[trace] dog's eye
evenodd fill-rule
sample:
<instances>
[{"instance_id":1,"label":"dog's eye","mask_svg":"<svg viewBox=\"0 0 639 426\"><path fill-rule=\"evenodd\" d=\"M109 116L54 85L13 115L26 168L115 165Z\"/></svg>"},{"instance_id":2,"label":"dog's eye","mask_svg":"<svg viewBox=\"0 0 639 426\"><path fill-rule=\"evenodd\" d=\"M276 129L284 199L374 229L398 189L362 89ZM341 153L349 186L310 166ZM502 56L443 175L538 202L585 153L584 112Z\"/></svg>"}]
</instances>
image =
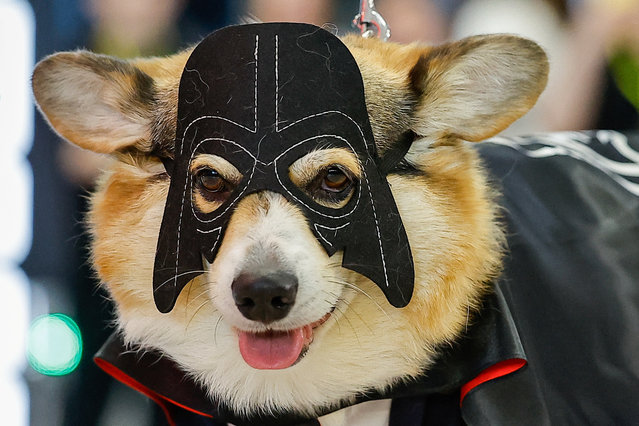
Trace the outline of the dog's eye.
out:
<instances>
[{"instance_id":1,"label":"dog's eye","mask_svg":"<svg viewBox=\"0 0 639 426\"><path fill-rule=\"evenodd\" d=\"M226 191L228 189L228 185L225 179L223 179L215 169L205 168L198 171L196 175L196 180L199 186L210 192L218 193Z\"/></svg>"},{"instance_id":2,"label":"dog's eye","mask_svg":"<svg viewBox=\"0 0 639 426\"><path fill-rule=\"evenodd\" d=\"M344 171L337 166L331 166L325 170L322 182L322 189L329 192L341 192L351 185L351 180Z\"/></svg>"},{"instance_id":3,"label":"dog's eye","mask_svg":"<svg viewBox=\"0 0 639 426\"><path fill-rule=\"evenodd\" d=\"M351 187L353 180L341 167L333 165L328 167L320 174L321 178L321 187L324 191L335 194L344 192Z\"/></svg>"},{"instance_id":4,"label":"dog's eye","mask_svg":"<svg viewBox=\"0 0 639 426\"><path fill-rule=\"evenodd\" d=\"M326 207L335 208L340 208L348 202L355 191L358 183L358 179L354 173L347 167L341 164L333 163L316 170L313 178L299 188L305 192L318 203Z\"/></svg>"}]
</instances>

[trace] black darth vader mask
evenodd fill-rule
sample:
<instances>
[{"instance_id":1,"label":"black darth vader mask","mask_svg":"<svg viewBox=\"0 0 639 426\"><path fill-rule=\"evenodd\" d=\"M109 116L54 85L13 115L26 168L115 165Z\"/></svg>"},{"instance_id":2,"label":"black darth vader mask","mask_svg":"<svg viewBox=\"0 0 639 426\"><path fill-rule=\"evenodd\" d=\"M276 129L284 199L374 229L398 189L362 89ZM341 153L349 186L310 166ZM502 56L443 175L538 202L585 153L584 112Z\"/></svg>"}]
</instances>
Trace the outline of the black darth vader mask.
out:
<instances>
[{"instance_id":1,"label":"black darth vader mask","mask_svg":"<svg viewBox=\"0 0 639 426\"><path fill-rule=\"evenodd\" d=\"M203 271L203 257L212 263L223 240L227 225L239 201L251 193L269 191L280 193L303 212L313 233L329 255L343 249L343 266L369 278L379 286L393 306L402 307L409 303L413 290L414 272L410 249L403 225L386 179L378 169L380 161L376 151L365 103L362 79L354 58L338 38L326 31L308 24L274 23L228 27L211 34L194 49L183 71L179 88L175 157L167 166L171 181L157 247L153 286L156 305L160 312L170 312L183 287ZM314 150L327 147L349 149L358 158L362 174L349 201L342 208L330 208L319 204L289 180L289 167L298 159ZM214 154L233 164L243 174L243 179L226 201L213 212L201 213L193 201L195 185L190 169L191 162L199 154Z\"/></svg>"}]
</instances>

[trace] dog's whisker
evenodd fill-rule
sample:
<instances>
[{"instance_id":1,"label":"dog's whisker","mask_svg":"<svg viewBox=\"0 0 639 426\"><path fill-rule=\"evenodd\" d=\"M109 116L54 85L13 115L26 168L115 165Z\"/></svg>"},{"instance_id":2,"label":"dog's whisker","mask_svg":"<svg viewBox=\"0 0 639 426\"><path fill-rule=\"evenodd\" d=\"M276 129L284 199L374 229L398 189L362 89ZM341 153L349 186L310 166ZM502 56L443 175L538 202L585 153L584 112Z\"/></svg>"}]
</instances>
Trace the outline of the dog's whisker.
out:
<instances>
[{"instance_id":1,"label":"dog's whisker","mask_svg":"<svg viewBox=\"0 0 639 426\"><path fill-rule=\"evenodd\" d=\"M351 312L357 316L362 324L364 324L372 336L374 333L371 327L370 326L357 311L354 307L350 306L349 308L349 312Z\"/></svg>"},{"instance_id":2,"label":"dog's whisker","mask_svg":"<svg viewBox=\"0 0 639 426\"><path fill-rule=\"evenodd\" d=\"M210 300L205 300L195 311L191 318L187 324L185 328L185 332L187 330L193 320L196 316L207 304L211 302Z\"/></svg>"},{"instance_id":3,"label":"dog's whisker","mask_svg":"<svg viewBox=\"0 0 639 426\"><path fill-rule=\"evenodd\" d=\"M207 294L209 289L205 288L196 296L189 302L187 301L186 305L187 307L194 303L201 297ZM215 296L211 296L210 299L213 300Z\"/></svg>"},{"instance_id":4,"label":"dog's whisker","mask_svg":"<svg viewBox=\"0 0 639 426\"><path fill-rule=\"evenodd\" d=\"M342 331L341 329L341 325L339 319L344 316L344 312L343 311L340 307L336 305L334 309L340 313L340 315L335 317L335 321L338 327L338 332L340 335Z\"/></svg>"},{"instance_id":5,"label":"dog's whisker","mask_svg":"<svg viewBox=\"0 0 639 426\"><path fill-rule=\"evenodd\" d=\"M349 317L344 313L342 313L342 318L344 318L348 323L351 328L359 346L362 347L361 342L358 335L357 330L352 323Z\"/></svg>"},{"instance_id":6,"label":"dog's whisker","mask_svg":"<svg viewBox=\"0 0 639 426\"><path fill-rule=\"evenodd\" d=\"M163 282L155 288L153 289L154 293L156 292L165 285L175 280L180 277L190 274L200 274L205 273L208 271L198 270L192 270L175 275L168 279Z\"/></svg>"},{"instance_id":7,"label":"dog's whisker","mask_svg":"<svg viewBox=\"0 0 639 426\"><path fill-rule=\"evenodd\" d=\"M362 294L372 301L383 314L390 320L390 317L380 304L371 296L367 292L355 285L342 280L339 280L335 278L325 278L325 280L335 284L345 286L354 290Z\"/></svg>"},{"instance_id":8,"label":"dog's whisker","mask_svg":"<svg viewBox=\"0 0 639 426\"><path fill-rule=\"evenodd\" d=\"M209 271L202 269L193 269L189 271L186 272L192 273L190 272L197 273L204 273L209 272ZM175 268L173 267L165 267L163 268L157 268L156 271L159 272L163 272L169 270L175 270Z\"/></svg>"},{"instance_id":9,"label":"dog's whisker","mask_svg":"<svg viewBox=\"0 0 639 426\"><path fill-rule=\"evenodd\" d=\"M217 347L217 337L218 327L223 317L220 315L217 320L214 329L214 343Z\"/></svg>"},{"instance_id":10,"label":"dog's whisker","mask_svg":"<svg viewBox=\"0 0 639 426\"><path fill-rule=\"evenodd\" d=\"M188 286L188 290L187 294L186 305L187 307L189 304L189 299L191 294L192 286L193 288L193 283L191 282ZM186 309L185 311L185 317L186 315Z\"/></svg>"}]
</instances>

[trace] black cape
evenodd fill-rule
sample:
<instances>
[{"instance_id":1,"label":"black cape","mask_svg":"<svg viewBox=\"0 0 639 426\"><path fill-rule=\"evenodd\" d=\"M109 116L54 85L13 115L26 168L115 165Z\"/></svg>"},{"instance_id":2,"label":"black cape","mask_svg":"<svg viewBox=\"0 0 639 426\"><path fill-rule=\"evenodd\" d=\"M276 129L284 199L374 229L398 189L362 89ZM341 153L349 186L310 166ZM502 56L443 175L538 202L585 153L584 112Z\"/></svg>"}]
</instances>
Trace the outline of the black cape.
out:
<instances>
[{"instance_id":1,"label":"black cape","mask_svg":"<svg viewBox=\"0 0 639 426\"><path fill-rule=\"evenodd\" d=\"M390 425L473 424L631 424L639 419L639 135L601 132L547 134L521 138L497 138L479 145L479 151L495 183L501 190L509 249L503 274L462 339L443 352L435 365L417 381L404 383L383 394L372 392L358 396L357 402L393 397ZM219 425L230 422L236 425L318 425L317 421L282 412L272 417L241 418L231 412L220 403L206 399L204 392L169 360L149 351L142 356L125 352L121 338L115 333L95 358L105 371L157 401L163 408L171 425Z\"/></svg>"}]
</instances>

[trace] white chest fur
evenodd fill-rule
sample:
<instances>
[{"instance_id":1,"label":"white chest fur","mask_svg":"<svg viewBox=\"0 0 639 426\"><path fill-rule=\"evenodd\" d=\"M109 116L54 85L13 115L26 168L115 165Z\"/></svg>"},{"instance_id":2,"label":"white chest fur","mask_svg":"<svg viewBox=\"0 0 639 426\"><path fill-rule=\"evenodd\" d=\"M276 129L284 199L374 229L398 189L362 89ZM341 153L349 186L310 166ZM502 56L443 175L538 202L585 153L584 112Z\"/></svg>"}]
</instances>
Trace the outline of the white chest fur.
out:
<instances>
[{"instance_id":1,"label":"white chest fur","mask_svg":"<svg viewBox=\"0 0 639 426\"><path fill-rule=\"evenodd\" d=\"M385 400L370 401L351 406L318 418L321 426L388 426L390 419L391 399L383 399ZM228 426L234 426L234 425L228 422Z\"/></svg>"},{"instance_id":2,"label":"white chest fur","mask_svg":"<svg viewBox=\"0 0 639 426\"><path fill-rule=\"evenodd\" d=\"M383 399L385 400L369 401L348 407L319 418L321 426L386 426L389 424L391 403L391 399Z\"/></svg>"}]
</instances>

